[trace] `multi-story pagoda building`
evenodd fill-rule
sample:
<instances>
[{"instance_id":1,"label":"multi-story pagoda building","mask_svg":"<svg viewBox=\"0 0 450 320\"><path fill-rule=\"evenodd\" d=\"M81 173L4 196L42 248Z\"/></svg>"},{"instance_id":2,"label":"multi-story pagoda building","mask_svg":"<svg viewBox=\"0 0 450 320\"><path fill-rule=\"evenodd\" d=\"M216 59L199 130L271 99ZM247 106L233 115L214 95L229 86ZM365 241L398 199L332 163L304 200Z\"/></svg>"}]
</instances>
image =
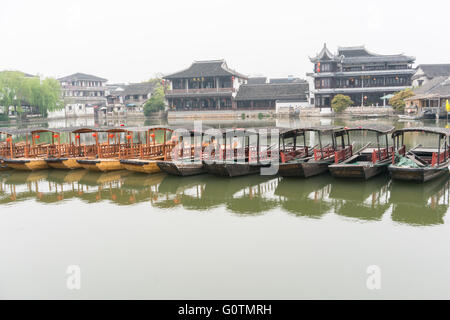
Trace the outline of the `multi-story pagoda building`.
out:
<instances>
[{"instance_id":1,"label":"multi-story pagoda building","mask_svg":"<svg viewBox=\"0 0 450 320\"><path fill-rule=\"evenodd\" d=\"M164 77L166 89L166 98L168 102L170 110L176 111L191 111L212 110L235 109L237 105L235 99L239 86L247 82L247 76L241 74L229 68L224 60L209 60L207 61L196 61L188 68L184 70Z\"/></svg>"},{"instance_id":2,"label":"multi-story pagoda building","mask_svg":"<svg viewBox=\"0 0 450 320\"><path fill-rule=\"evenodd\" d=\"M415 71L412 66L416 58L402 54L394 55L385 55L375 54L368 51L363 46L359 47L339 47L337 54L332 54L324 44L324 47L316 57L310 59L314 66L314 72L307 75L313 77L314 81L314 98L316 107L330 107L333 97L338 94L343 94L349 96L353 101L355 105L370 106L380 106L385 104L387 99L386 96L402 90L411 86L411 79Z\"/></svg>"}]
</instances>

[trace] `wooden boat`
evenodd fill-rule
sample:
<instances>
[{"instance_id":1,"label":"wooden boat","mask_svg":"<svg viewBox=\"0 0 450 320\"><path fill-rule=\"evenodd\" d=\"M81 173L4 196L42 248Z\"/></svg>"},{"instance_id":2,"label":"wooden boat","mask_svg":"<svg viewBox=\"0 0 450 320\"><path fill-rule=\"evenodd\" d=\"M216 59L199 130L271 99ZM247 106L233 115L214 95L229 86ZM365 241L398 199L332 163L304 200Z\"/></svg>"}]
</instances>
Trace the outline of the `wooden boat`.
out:
<instances>
[{"instance_id":1,"label":"wooden boat","mask_svg":"<svg viewBox=\"0 0 450 320\"><path fill-rule=\"evenodd\" d=\"M399 180L419 182L426 182L448 173L450 162L450 130L445 128L429 127L417 127L415 128L407 128L396 130L392 135L394 142L394 147L397 147L398 156L394 155L392 158L392 164L388 166L392 179ZM438 136L437 147L425 147L419 145L406 152L406 147L404 143L404 139L405 133L429 134Z\"/></svg>"},{"instance_id":2,"label":"wooden boat","mask_svg":"<svg viewBox=\"0 0 450 320\"><path fill-rule=\"evenodd\" d=\"M173 131L172 141L174 144L169 155L166 156L164 161L157 161L157 164L161 171L171 175L182 176L192 176L206 173L206 172L203 162L203 139L205 135L205 130L196 130L196 128L179 128Z\"/></svg>"},{"instance_id":3,"label":"wooden boat","mask_svg":"<svg viewBox=\"0 0 450 320\"><path fill-rule=\"evenodd\" d=\"M148 173L155 173L162 172L158 165L158 161L167 160L167 159L174 144L169 138L173 130L167 127L156 126L156 127L139 128L131 129L131 131L145 134L145 144L139 144L139 151L131 158L124 158L120 159L120 162L124 168L124 169L135 172ZM162 143L157 143L157 135L159 132L162 137Z\"/></svg>"},{"instance_id":4,"label":"wooden boat","mask_svg":"<svg viewBox=\"0 0 450 320\"><path fill-rule=\"evenodd\" d=\"M206 173L203 163L201 161L197 162L187 161L158 161L157 164L161 171L171 175L184 176L190 176L202 174Z\"/></svg>"},{"instance_id":5,"label":"wooden boat","mask_svg":"<svg viewBox=\"0 0 450 320\"><path fill-rule=\"evenodd\" d=\"M279 174L284 177L299 177L306 178L318 175L328 171L328 166L334 163L339 163L346 160L353 155L353 147L350 142L347 132L343 127L331 126L321 126L319 127L303 128L303 134L310 133L318 134L318 147L314 148L312 156L281 160L279 168ZM331 143L324 145L323 142L326 137ZM336 139L341 138L341 143L339 146ZM347 136L347 145L345 142L344 136Z\"/></svg>"},{"instance_id":6,"label":"wooden boat","mask_svg":"<svg viewBox=\"0 0 450 320\"><path fill-rule=\"evenodd\" d=\"M45 155L51 147L55 147L55 141L59 136L57 132L51 130L36 128L38 129L22 129L18 130L10 129L6 133L8 137L7 140L7 146L6 150L1 151L4 163L4 164L13 169L27 171L32 171L45 169L49 168L45 160ZM39 143L41 133L49 133L51 136L51 143ZM12 138L13 134L19 137L25 136L25 141L14 143ZM31 145L29 142L29 137L30 133L32 140ZM47 137L43 140L48 140Z\"/></svg>"},{"instance_id":7,"label":"wooden boat","mask_svg":"<svg viewBox=\"0 0 450 320\"><path fill-rule=\"evenodd\" d=\"M76 161L79 160L85 159L84 155L85 149L81 144L81 133L93 133L97 131L97 129L91 128L87 128L67 129L61 129L60 132L66 132L69 139L69 143L61 145L60 140L57 147L53 148L49 148L45 160L47 164L50 168L68 170L79 169L83 167Z\"/></svg>"},{"instance_id":8,"label":"wooden boat","mask_svg":"<svg viewBox=\"0 0 450 320\"><path fill-rule=\"evenodd\" d=\"M111 127L109 128L98 128L91 134L95 139L95 145L84 146L84 151L82 153L84 158L75 160L83 168L91 171L104 172L123 170L124 168L120 161L122 155L127 156L133 155L136 146L133 142L133 136L131 130L126 128ZM106 135L107 141L103 143L99 143L99 135ZM124 137L125 143L121 143L122 134Z\"/></svg>"},{"instance_id":9,"label":"wooden boat","mask_svg":"<svg viewBox=\"0 0 450 320\"><path fill-rule=\"evenodd\" d=\"M69 142L65 144L61 144L59 140L57 145L47 148L47 154L45 160L48 166L55 169L61 169L68 170L86 168L95 171L105 171L116 170L117 165L117 161L112 161L117 156L120 144L120 133L126 132L126 128L102 127L83 127L74 129L58 129L62 133L66 133L68 137ZM102 144L99 141L98 136L101 134L107 134L107 142ZM89 141L89 134L92 134L94 142L82 145L81 140ZM104 164L98 165L96 164L104 162ZM123 169L120 165L119 169ZM83 167L83 160L85 162ZM109 159L104 159L106 157Z\"/></svg>"},{"instance_id":10,"label":"wooden boat","mask_svg":"<svg viewBox=\"0 0 450 320\"><path fill-rule=\"evenodd\" d=\"M260 168L267 165L262 162L270 158L271 153L271 149L266 147L264 160L262 157L262 148L260 145L260 137L256 130L250 129L226 129L220 131L222 143L217 143L212 154L205 154L204 158L204 167L208 173L220 176L229 177L234 177L261 173ZM252 145L251 140L251 136L256 143L256 145Z\"/></svg>"},{"instance_id":11,"label":"wooden boat","mask_svg":"<svg viewBox=\"0 0 450 320\"><path fill-rule=\"evenodd\" d=\"M7 163L6 165L2 159L0 161L0 172L3 171L7 171L13 169L9 167L8 168Z\"/></svg>"},{"instance_id":12,"label":"wooden boat","mask_svg":"<svg viewBox=\"0 0 450 320\"><path fill-rule=\"evenodd\" d=\"M329 171L334 177L341 178L350 178L369 179L379 174L387 172L387 169L391 162L394 151L393 146L389 147L389 140L388 135L394 131L394 126L374 125L352 128L345 128L349 136L351 132L372 132L376 134L376 148L371 147L371 143L362 148L362 149L346 160L329 166ZM380 140L385 140L385 147L381 147ZM335 157L335 162L338 162L338 157Z\"/></svg>"}]
</instances>

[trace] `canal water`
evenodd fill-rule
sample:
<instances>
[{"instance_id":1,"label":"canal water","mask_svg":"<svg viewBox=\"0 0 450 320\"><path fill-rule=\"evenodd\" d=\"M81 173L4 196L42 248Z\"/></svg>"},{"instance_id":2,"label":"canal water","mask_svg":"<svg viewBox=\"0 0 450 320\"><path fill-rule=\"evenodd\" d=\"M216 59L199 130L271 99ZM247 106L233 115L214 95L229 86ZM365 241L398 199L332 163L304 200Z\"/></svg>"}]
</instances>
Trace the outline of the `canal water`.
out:
<instances>
[{"instance_id":1,"label":"canal water","mask_svg":"<svg viewBox=\"0 0 450 320\"><path fill-rule=\"evenodd\" d=\"M423 184L393 182L387 176L365 181L336 180L327 174L309 179L289 179L276 176L251 176L229 179L206 175L181 178L161 174L147 175L127 172L93 173L82 170L69 171L46 170L33 172L3 171L0 177L0 298L115 299L318 299L450 298L450 223L449 219L450 181L448 176ZM252 122L250 126L292 126L325 124L362 125L369 123L391 124L397 127L410 126L447 126L442 122L395 122L387 119L346 121L342 120L318 119L307 123L287 120ZM249 122L207 124L213 126L244 126ZM406 142L410 145L417 144L419 137L413 135ZM375 267L378 286L370 286ZM361 144L370 138L362 136L355 139ZM80 280L75 288L71 284L75 275ZM65 125L48 123L47 128Z\"/></svg>"}]
</instances>

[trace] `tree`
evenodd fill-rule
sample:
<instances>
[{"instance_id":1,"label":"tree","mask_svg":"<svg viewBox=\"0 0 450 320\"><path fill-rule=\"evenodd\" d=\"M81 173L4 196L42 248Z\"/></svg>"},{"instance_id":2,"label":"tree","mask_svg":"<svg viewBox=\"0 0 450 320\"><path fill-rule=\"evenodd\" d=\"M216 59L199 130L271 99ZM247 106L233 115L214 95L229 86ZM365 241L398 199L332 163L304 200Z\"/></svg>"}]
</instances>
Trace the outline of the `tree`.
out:
<instances>
[{"instance_id":1,"label":"tree","mask_svg":"<svg viewBox=\"0 0 450 320\"><path fill-rule=\"evenodd\" d=\"M395 110L399 112L403 112L404 111L405 103L405 99L414 96L414 92L409 88L406 89L396 93L389 101L389 103L394 109Z\"/></svg>"},{"instance_id":2,"label":"tree","mask_svg":"<svg viewBox=\"0 0 450 320\"><path fill-rule=\"evenodd\" d=\"M152 113L160 111L165 109L165 97L164 88L161 82L162 81L158 81L154 80L156 84L155 88L150 98L144 105L144 115L147 116L151 115Z\"/></svg>"},{"instance_id":3,"label":"tree","mask_svg":"<svg viewBox=\"0 0 450 320\"><path fill-rule=\"evenodd\" d=\"M64 107L61 97L61 91L59 82L56 80L51 78L47 78L41 81L41 79L37 77L26 77L23 73L15 71L5 71L0 73L0 104L3 108L3 118L7 118L8 112L10 107L14 107L15 111L20 114L23 113L22 105L25 104L29 106L33 111L33 113L40 113L43 117L47 116L48 111L52 111L60 109Z\"/></svg>"},{"instance_id":4,"label":"tree","mask_svg":"<svg viewBox=\"0 0 450 320\"><path fill-rule=\"evenodd\" d=\"M21 103L20 99L22 98L23 92L23 87L24 77L23 73L18 72L14 71L5 71L0 73L0 104L3 108L3 113L5 118L8 119L9 107L12 105L17 112L17 107L20 107Z\"/></svg>"},{"instance_id":5,"label":"tree","mask_svg":"<svg viewBox=\"0 0 450 320\"><path fill-rule=\"evenodd\" d=\"M338 94L332 99L331 106L334 112L335 111L336 113L340 113L342 112L348 107L354 104L354 103L349 96Z\"/></svg>"}]
</instances>

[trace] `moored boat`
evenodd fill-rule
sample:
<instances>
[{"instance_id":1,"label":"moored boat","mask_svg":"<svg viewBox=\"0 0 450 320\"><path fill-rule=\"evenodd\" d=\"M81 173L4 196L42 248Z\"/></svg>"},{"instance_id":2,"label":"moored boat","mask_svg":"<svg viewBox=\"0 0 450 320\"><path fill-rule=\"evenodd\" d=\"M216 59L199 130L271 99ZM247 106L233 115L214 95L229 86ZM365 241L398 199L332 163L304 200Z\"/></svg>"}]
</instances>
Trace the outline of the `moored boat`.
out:
<instances>
[{"instance_id":1,"label":"moored boat","mask_svg":"<svg viewBox=\"0 0 450 320\"><path fill-rule=\"evenodd\" d=\"M192 176L206 173L205 167L203 163L203 149L205 146L203 143L203 139L205 135L205 130L197 130L194 128L178 128L173 133L171 140L175 145L171 148L171 152L165 156L165 160L157 161L157 165L161 171L171 175L182 176Z\"/></svg>"},{"instance_id":2,"label":"moored boat","mask_svg":"<svg viewBox=\"0 0 450 320\"><path fill-rule=\"evenodd\" d=\"M81 164L76 160L82 160L87 159L90 154L93 156L95 145L86 145L81 143L82 135L85 135L89 133L94 134L98 133L98 128L90 127L81 127L83 128L69 129L60 129L61 133L65 132L68 136L68 144L63 144L59 143L55 148L50 148L45 159L45 160L50 168L68 170L78 169L82 168Z\"/></svg>"},{"instance_id":3,"label":"moored boat","mask_svg":"<svg viewBox=\"0 0 450 320\"><path fill-rule=\"evenodd\" d=\"M446 174L449 172L450 158L450 130L445 128L425 127L417 127L413 128L407 128L396 130L392 135L397 152L392 158L392 163L388 166L392 179L397 180L420 182L426 182ZM405 133L416 133L438 136L437 147L423 147L421 144L406 151L404 140ZM422 137L423 141L426 138Z\"/></svg>"},{"instance_id":4,"label":"moored boat","mask_svg":"<svg viewBox=\"0 0 450 320\"><path fill-rule=\"evenodd\" d=\"M221 143L213 143L216 146L205 155L204 166L208 173L220 176L229 177L233 177L242 176L260 173L261 168L268 165L262 161L269 159L272 151L270 146L260 146L260 135L255 129L226 129L221 131ZM276 160L278 161L278 156Z\"/></svg>"},{"instance_id":5,"label":"moored boat","mask_svg":"<svg viewBox=\"0 0 450 320\"><path fill-rule=\"evenodd\" d=\"M120 161L122 155L128 155L132 154L136 146L133 142L132 132L126 128L110 127L112 128L100 128L93 131L92 135L95 139L95 144L91 146L84 146L83 159L76 159L77 163L83 168L91 171L104 172L123 170L124 168ZM107 141L102 143L99 142L99 135L107 135ZM125 136L125 143L121 143L122 134Z\"/></svg>"},{"instance_id":6,"label":"moored boat","mask_svg":"<svg viewBox=\"0 0 450 320\"><path fill-rule=\"evenodd\" d=\"M303 128L303 134L310 133L317 134L318 138L318 146L314 147L313 151L313 155L299 158L287 159L284 162L282 158L279 168L279 174L284 177L299 177L306 178L318 175L327 172L329 165L336 162L339 163L346 160L353 155L353 147L351 144L347 133L343 127L333 126L318 126L320 127ZM339 138L341 139L341 143L339 146L337 140ZM347 142L346 144L345 137L347 135ZM324 142L329 142L325 144Z\"/></svg>"},{"instance_id":7,"label":"moored boat","mask_svg":"<svg viewBox=\"0 0 450 320\"><path fill-rule=\"evenodd\" d=\"M339 163L336 163L329 166L329 171L334 177L341 178L350 178L369 179L377 175L387 172L387 169L391 162L394 151L393 146L389 146L389 139L388 135L394 131L394 126L374 125L370 125L353 128L345 128L348 134L352 132L372 132L376 134L376 144L374 148L371 142L365 146L348 159ZM383 139L385 143L385 147L380 144ZM335 156L335 162L338 160Z\"/></svg>"},{"instance_id":8,"label":"moored boat","mask_svg":"<svg viewBox=\"0 0 450 320\"><path fill-rule=\"evenodd\" d=\"M162 172L158 165L158 161L163 161L167 159L174 144L170 139L170 136L173 130L167 127L155 126L157 127L145 127L130 129L130 131L138 133L140 138L140 133L145 134L145 144L139 144L139 150L130 158L124 158L120 159L120 162L125 169L130 171L144 173L155 173ZM159 134L159 137L163 141L157 142Z\"/></svg>"},{"instance_id":9,"label":"moored boat","mask_svg":"<svg viewBox=\"0 0 450 320\"><path fill-rule=\"evenodd\" d=\"M36 128L34 129L15 129L3 130L3 133L7 135L6 143L7 142L6 148L1 151L4 165L12 169L26 171L33 171L37 170L48 169L48 166L45 160L45 156L50 148L55 146L55 140L58 136L58 133L54 131L45 129ZM47 133L51 134L51 140L46 137L41 140L49 140L49 142L40 143L42 133ZM17 140L21 140L25 135L25 141L14 142L13 136L17 136ZM29 135L31 135L32 142L29 144Z\"/></svg>"}]
</instances>

